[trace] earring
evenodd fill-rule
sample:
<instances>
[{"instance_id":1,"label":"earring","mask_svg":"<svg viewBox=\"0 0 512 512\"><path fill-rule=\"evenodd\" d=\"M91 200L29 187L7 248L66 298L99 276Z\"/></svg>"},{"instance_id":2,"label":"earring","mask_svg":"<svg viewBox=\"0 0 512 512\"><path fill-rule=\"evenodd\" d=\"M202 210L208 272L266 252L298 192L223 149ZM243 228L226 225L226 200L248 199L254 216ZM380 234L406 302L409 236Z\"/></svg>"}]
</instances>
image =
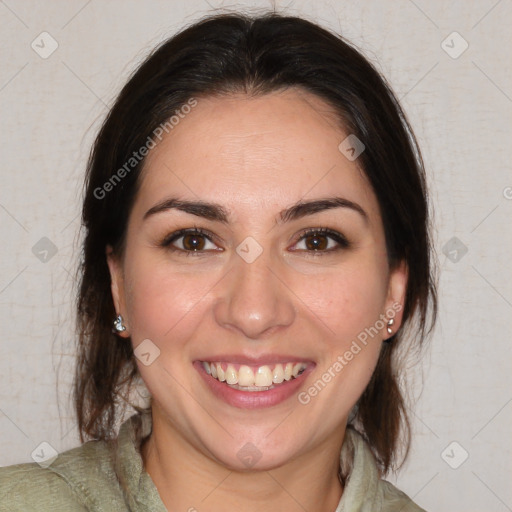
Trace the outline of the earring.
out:
<instances>
[{"instance_id":1,"label":"earring","mask_svg":"<svg viewBox=\"0 0 512 512\"><path fill-rule=\"evenodd\" d=\"M394 319L392 318L393 319L389 319L387 323L387 331L390 336L393 332L393 331L392 327L394 323Z\"/></svg>"},{"instance_id":2,"label":"earring","mask_svg":"<svg viewBox=\"0 0 512 512\"><path fill-rule=\"evenodd\" d=\"M115 319L113 322L113 332L116 333L124 332L126 329L125 325L123 324L123 320L121 315L119 314Z\"/></svg>"}]
</instances>

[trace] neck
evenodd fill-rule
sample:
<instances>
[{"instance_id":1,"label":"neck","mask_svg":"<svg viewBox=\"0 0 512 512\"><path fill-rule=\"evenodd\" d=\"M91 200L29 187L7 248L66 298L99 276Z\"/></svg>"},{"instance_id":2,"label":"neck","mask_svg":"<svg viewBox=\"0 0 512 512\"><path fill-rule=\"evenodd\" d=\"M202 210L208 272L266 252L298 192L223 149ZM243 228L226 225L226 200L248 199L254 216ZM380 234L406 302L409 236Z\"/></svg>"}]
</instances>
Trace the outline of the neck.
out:
<instances>
[{"instance_id":1,"label":"neck","mask_svg":"<svg viewBox=\"0 0 512 512\"><path fill-rule=\"evenodd\" d=\"M260 512L264 510L311 511L334 512L342 495L342 487L338 478L339 458L343 436L338 436L296 459L274 469L245 472L228 469L199 450L160 417L153 408L153 432L141 448L145 469L151 477L166 508L170 510L222 512L226 510L243 510L247 512Z\"/></svg>"}]
</instances>

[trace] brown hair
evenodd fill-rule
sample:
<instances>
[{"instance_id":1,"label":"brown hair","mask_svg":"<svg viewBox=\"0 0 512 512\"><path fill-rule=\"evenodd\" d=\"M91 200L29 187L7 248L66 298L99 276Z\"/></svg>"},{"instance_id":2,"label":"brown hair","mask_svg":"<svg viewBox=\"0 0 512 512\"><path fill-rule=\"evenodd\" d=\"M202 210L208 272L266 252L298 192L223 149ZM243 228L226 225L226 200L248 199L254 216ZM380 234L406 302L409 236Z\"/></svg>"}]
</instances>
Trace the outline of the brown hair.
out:
<instances>
[{"instance_id":1,"label":"brown hair","mask_svg":"<svg viewBox=\"0 0 512 512\"><path fill-rule=\"evenodd\" d=\"M128 394L138 375L130 342L116 336L111 330L115 312L110 289L110 277L105 255L107 244L122 254L127 221L137 190L143 159L126 172L121 180L112 180L154 131L192 98L241 92L258 95L285 88L298 87L317 95L333 107L345 129L359 138L366 148L358 160L376 195L381 209L390 268L405 261L409 274L402 325L409 326L414 318L414 342L420 347L434 322L437 306L432 267L428 209L424 167L414 135L396 98L383 78L361 54L340 37L304 19L271 14L255 17L235 14L207 17L161 44L135 72L121 91L98 134L88 162L82 218L85 233L78 302L78 358L74 386L74 399L81 438L109 439L128 399ZM360 399L352 423L367 440L383 473L396 465L398 449L409 446L409 428L404 399L398 381L397 351L405 338L403 326L383 347L373 377Z\"/></svg>"}]
</instances>

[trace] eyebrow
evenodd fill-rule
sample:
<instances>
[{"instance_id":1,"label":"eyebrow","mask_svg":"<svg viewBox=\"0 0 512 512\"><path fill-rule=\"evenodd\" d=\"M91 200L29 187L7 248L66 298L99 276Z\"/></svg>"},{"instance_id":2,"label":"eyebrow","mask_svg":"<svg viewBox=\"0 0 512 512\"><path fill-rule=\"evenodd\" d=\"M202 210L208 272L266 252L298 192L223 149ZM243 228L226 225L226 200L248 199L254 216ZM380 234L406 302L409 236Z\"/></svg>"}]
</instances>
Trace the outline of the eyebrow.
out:
<instances>
[{"instance_id":1,"label":"eyebrow","mask_svg":"<svg viewBox=\"0 0 512 512\"><path fill-rule=\"evenodd\" d=\"M228 224L229 220L228 212L219 204L200 201L196 201L182 200L174 198L169 198L162 201L151 208L144 214L143 220L156 214L175 209L193 215L210 220ZM279 217L282 223L288 222L302 218L319 212L336 208L345 208L350 209L360 214L364 221L368 223L368 216L364 209L358 204L345 198L337 197L328 198L309 201L300 201L280 212Z\"/></svg>"},{"instance_id":2,"label":"eyebrow","mask_svg":"<svg viewBox=\"0 0 512 512\"><path fill-rule=\"evenodd\" d=\"M319 212L336 208L347 208L352 210L361 215L365 222L368 222L368 216L364 209L359 204L341 197L335 197L331 198L321 199L305 202L301 201L279 213L281 222L287 222L305 217L306 216Z\"/></svg>"}]
</instances>

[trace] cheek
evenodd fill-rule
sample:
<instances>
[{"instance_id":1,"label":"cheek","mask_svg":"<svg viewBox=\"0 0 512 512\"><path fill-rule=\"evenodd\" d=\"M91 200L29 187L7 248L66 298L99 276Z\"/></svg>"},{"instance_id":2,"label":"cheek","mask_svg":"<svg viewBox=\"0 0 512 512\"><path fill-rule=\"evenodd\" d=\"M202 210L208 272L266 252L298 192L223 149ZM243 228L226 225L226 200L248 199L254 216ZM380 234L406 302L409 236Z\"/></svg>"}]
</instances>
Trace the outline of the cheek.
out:
<instances>
[{"instance_id":1,"label":"cheek","mask_svg":"<svg viewBox=\"0 0 512 512\"><path fill-rule=\"evenodd\" d=\"M349 269L339 271L315 280L315 286L304 286L299 293L308 308L321 322L316 321L316 326L325 326L320 355L317 379L301 398L313 401L315 396L320 396L315 407L329 407L333 416L339 419L346 418L360 397L370 380L376 365L382 345L381 329L377 332L376 327L382 327L380 318L386 295L385 279L377 266L354 265Z\"/></svg>"},{"instance_id":2,"label":"cheek","mask_svg":"<svg viewBox=\"0 0 512 512\"><path fill-rule=\"evenodd\" d=\"M148 390L156 401L164 400L166 409L179 409L182 392L181 383L188 382L187 370L190 360L190 349L194 346L188 342L194 337L209 305L205 299L208 292L215 284L216 280L211 276L177 272L164 263L153 260L147 257L132 260L127 268L126 275L131 276L127 292L127 303L130 321L131 338L134 349L144 340L148 339L159 349L158 356L147 366L137 359L139 372Z\"/></svg>"},{"instance_id":3,"label":"cheek","mask_svg":"<svg viewBox=\"0 0 512 512\"><path fill-rule=\"evenodd\" d=\"M375 262L367 263L363 260L358 262L355 260L330 272L305 279L298 279L294 287L303 302L312 313L321 320L328 329L335 343L354 338L361 332L375 324L383 310L387 293L385 269L380 268Z\"/></svg>"},{"instance_id":4,"label":"cheek","mask_svg":"<svg viewBox=\"0 0 512 512\"><path fill-rule=\"evenodd\" d=\"M149 338L159 344L169 339L182 339L175 334L199 320L204 312L205 302L201 300L215 284L214 276L204 273L194 274L190 272L181 272L170 268L165 263L153 261L149 257L132 259L126 269L126 275L130 277L127 288L127 305L134 344L145 338Z\"/></svg>"},{"instance_id":5,"label":"cheek","mask_svg":"<svg viewBox=\"0 0 512 512\"><path fill-rule=\"evenodd\" d=\"M375 329L383 326L380 316L383 312L387 291L386 260L373 257L366 258L362 257L351 259L334 271L315 277L314 282L309 280L297 283L297 293L314 316L320 320L325 334L323 338L322 355L319 362L321 367L320 380L334 383L328 385L329 391L324 395L325 401L336 405L339 414L346 415L357 401L367 385L376 365L382 344L381 329ZM316 324L320 325L317 319Z\"/></svg>"}]
</instances>

